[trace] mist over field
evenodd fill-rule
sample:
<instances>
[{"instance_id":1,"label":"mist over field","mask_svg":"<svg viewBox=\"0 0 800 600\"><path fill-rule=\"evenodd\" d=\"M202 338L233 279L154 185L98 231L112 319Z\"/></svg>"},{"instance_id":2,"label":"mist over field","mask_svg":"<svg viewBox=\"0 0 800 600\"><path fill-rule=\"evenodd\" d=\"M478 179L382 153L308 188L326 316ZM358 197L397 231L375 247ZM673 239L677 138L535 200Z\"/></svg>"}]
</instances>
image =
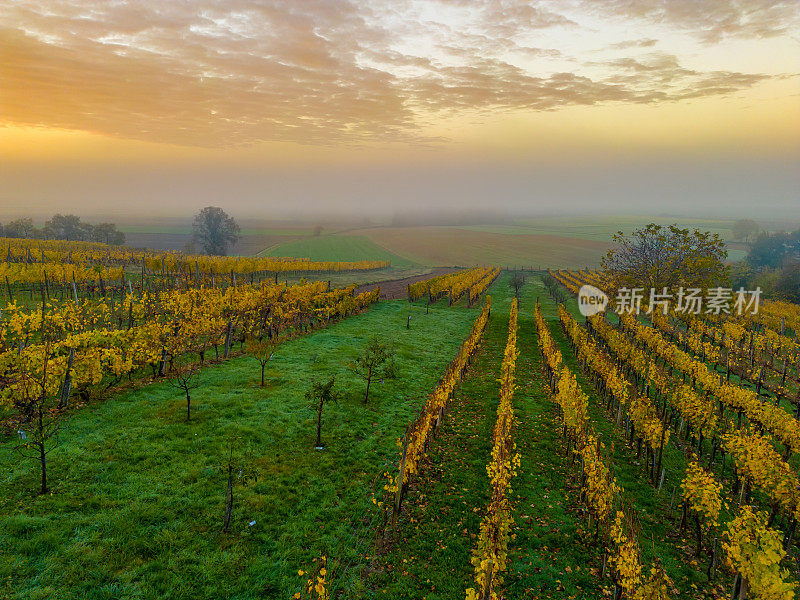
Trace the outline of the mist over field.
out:
<instances>
[{"instance_id":1,"label":"mist over field","mask_svg":"<svg viewBox=\"0 0 800 600\"><path fill-rule=\"evenodd\" d=\"M504 165L485 163L439 166L419 164L376 167L238 168L223 165L162 167L135 165L2 165L2 198L6 218L24 216L46 217L55 212L73 212L84 217L128 221L183 217L187 220L204 205L221 205L238 218L267 220L288 219L305 221L370 219L386 223L414 220L417 224L456 223L463 220L488 222L522 216L607 213L721 217L757 217L792 218L798 213L800 181L795 159L746 160L668 159L613 161L606 164L546 165L536 163Z\"/></svg>"}]
</instances>

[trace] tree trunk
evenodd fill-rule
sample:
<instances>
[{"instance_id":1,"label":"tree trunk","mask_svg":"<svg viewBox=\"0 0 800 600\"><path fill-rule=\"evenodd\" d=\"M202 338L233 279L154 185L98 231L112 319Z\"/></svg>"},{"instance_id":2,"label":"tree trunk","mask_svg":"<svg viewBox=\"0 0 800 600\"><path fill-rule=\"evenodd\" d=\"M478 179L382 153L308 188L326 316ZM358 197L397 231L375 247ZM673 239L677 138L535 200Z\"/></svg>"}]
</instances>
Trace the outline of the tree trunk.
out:
<instances>
[{"instance_id":1,"label":"tree trunk","mask_svg":"<svg viewBox=\"0 0 800 600\"><path fill-rule=\"evenodd\" d=\"M695 521L697 540L697 545L696 554L699 558L702 553L702 530L699 515L695 514Z\"/></svg>"},{"instance_id":2,"label":"tree trunk","mask_svg":"<svg viewBox=\"0 0 800 600\"><path fill-rule=\"evenodd\" d=\"M261 364L261 387L264 387L265 383L265 368L266 364L265 362Z\"/></svg>"},{"instance_id":3,"label":"tree trunk","mask_svg":"<svg viewBox=\"0 0 800 600\"><path fill-rule=\"evenodd\" d=\"M47 480L46 457L44 444L43 442L39 444L40 453L41 473L41 485L40 494L46 494L48 491Z\"/></svg>"},{"instance_id":4,"label":"tree trunk","mask_svg":"<svg viewBox=\"0 0 800 600\"><path fill-rule=\"evenodd\" d=\"M39 439L38 443L39 449L41 469L41 485L40 494L46 494L48 491L47 478L46 459L45 444L43 436L44 430L42 409L41 404L38 408L38 419Z\"/></svg>"},{"instance_id":5,"label":"tree trunk","mask_svg":"<svg viewBox=\"0 0 800 600\"><path fill-rule=\"evenodd\" d=\"M66 407L70 396L72 384L72 371L74 363L75 349L71 347L68 362L67 369L61 391L60 400L58 408L62 409Z\"/></svg>"},{"instance_id":6,"label":"tree trunk","mask_svg":"<svg viewBox=\"0 0 800 600\"><path fill-rule=\"evenodd\" d=\"M318 407L317 425L316 436L316 440L315 447L322 447L321 440L321 426L323 407L323 403L322 399L320 399Z\"/></svg>"},{"instance_id":7,"label":"tree trunk","mask_svg":"<svg viewBox=\"0 0 800 600\"><path fill-rule=\"evenodd\" d=\"M367 384L364 402L365 406L368 403L370 386L371 382L372 372L372 367L370 367L368 371L367 378Z\"/></svg>"},{"instance_id":8,"label":"tree trunk","mask_svg":"<svg viewBox=\"0 0 800 600\"><path fill-rule=\"evenodd\" d=\"M186 395L187 401L187 421L190 421L191 407L191 401L190 394L187 389Z\"/></svg>"},{"instance_id":9,"label":"tree trunk","mask_svg":"<svg viewBox=\"0 0 800 600\"><path fill-rule=\"evenodd\" d=\"M228 468L228 479L226 497L226 504L223 533L224 532L228 533L232 514L233 502L233 479L232 475L233 469L232 464L229 463Z\"/></svg>"}]
</instances>

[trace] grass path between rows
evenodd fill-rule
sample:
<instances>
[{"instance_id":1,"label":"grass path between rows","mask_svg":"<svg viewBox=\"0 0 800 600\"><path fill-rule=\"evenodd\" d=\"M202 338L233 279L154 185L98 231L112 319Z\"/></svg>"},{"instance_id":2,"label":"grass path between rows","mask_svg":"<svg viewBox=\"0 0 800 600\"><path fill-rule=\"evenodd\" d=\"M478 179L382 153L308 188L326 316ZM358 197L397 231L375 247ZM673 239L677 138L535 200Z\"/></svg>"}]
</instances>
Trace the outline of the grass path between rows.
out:
<instances>
[{"instance_id":1,"label":"grass path between rows","mask_svg":"<svg viewBox=\"0 0 800 600\"><path fill-rule=\"evenodd\" d=\"M589 418L595 431L611 454L614 475L624 491L623 498L627 508L635 512L638 526L642 563L646 571L659 560L679 591L673 597L695 600L725 597L728 579L724 574L718 574L715 581L709 581L705 572L709 560L707 554L698 559L695 555L695 545L692 530L680 531L681 504L681 484L689 459L675 446L672 439L664 448L663 462L665 480L660 492L651 484L645 464L645 452L638 459L635 447L628 446L624 433L624 425L616 425L614 416L605 410L599 391L580 367L566 335L559 324L557 305L543 289L541 296L542 310L555 341L560 346L565 363L575 374L583 390L589 397ZM568 303L568 309L580 324L584 318L578 313L576 304ZM610 588L610 579L603 583Z\"/></svg>"},{"instance_id":2,"label":"grass path between rows","mask_svg":"<svg viewBox=\"0 0 800 600\"><path fill-rule=\"evenodd\" d=\"M369 581L375 598L421 598L427 600L463 599L465 588L473 586L474 571L470 561L480 523L488 504L489 484L486 472L499 393L499 370L507 335L509 308L512 297L508 287L508 275L504 275L492 286L493 308L482 344L465 378L457 389L448 416L406 498L394 545L380 558L378 570ZM517 376L514 404L518 422L514 436L522 462L511 496L515 504L515 537L509 545L510 561L503 586L509 598L601 598L591 565L597 562L597 553L581 539L584 535L576 506L575 490L567 487L568 462L564 454L555 404L548 397L544 387L532 315L535 298L543 291L532 277L523 289L520 300Z\"/></svg>"},{"instance_id":3,"label":"grass path between rows","mask_svg":"<svg viewBox=\"0 0 800 600\"><path fill-rule=\"evenodd\" d=\"M577 468L566 453L559 409L546 388L533 317L536 298L541 300L544 315L569 367L575 373L589 400L591 422L612 456L615 476L625 490L624 501L636 514L641 529L640 542L645 569L660 560L680 591L675 598L720 598L727 579L707 582L704 560L695 559L691 533L678 531L680 489L673 500L672 491L678 486L687 462L681 451L671 446L665 451L664 464L669 475L660 494L649 481L643 465L598 400L599 394L581 369L558 323L557 308L538 277L530 277L521 292L514 405L517 423L513 437L522 461L516 478L511 481L515 523L509 547L509 564L501 587L505 597L517 599L561 598L579 600L592 600L610 597L613 587L610 578L601 579L602 544L586 526L584 510L580 507ZM463 599L465 587L473 587L473 569L470 560L489 493L486 471L499 392L499 369L506 340L511 295L506 274L492 286L493 309L482 344L468 373L457 390L447 418L406 498L393 546L378 560L378 568L367 584L373 598Z\"/></svg>"},{"instance_id":4,"label":"grass path between rows","mask_svg":"<svg viewBox=\"0 0 800 600\"><path fill-rule=\"evenodd\" d=\"M518 420L515 437L521 463L517 478L512 481L516 538L510 544L512 552L505 588L508 598L524 599L545 598L592 599L604 597L599 588L599 570L601 555L590 534L586 532L578 502L579 489L574 467L566 455L559 409L549 394L544 377L533 315L536 297L543 301L546 293L538 278L530 278L521 297L519 321L517 372L517 387L514 398L515 413Z\"/></svg>"}]
</instances>

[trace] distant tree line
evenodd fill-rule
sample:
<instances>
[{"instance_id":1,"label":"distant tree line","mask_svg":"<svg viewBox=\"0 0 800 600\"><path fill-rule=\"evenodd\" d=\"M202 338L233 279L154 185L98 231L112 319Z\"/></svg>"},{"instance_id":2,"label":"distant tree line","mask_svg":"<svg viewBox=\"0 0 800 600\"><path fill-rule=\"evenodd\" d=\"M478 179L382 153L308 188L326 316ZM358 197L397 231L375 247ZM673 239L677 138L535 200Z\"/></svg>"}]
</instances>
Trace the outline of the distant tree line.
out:
<instances>
[{"instance_id":1,"label":"distant tree line","mask_svg":"<svg viewBox=\"0 0 800 600\"><path fill-rule=\"evenodd\" d=\"M747 261L754 269L761 269L765 268L774 269L782 268L788 262L800 260L800 229L792 232L779 231L774 233L762 232L757 236L751 246L747 256Z\"/></svg>"},{"instance_id":2,"label":"distant tree line","mask_svg":"<svg viewBox=\"0 0 800 600\"><path fill-rule=\"evenodd\" d=\"M770 297L800 303L800 229L792 232L779 231L772 233L761 231L752 242L745 260L731 265L730 272L733 286L752 289L758 286Z\"/></svg>"},{"instance_id":3,"label":"distant tree line","mask_svg":"<svg viewBox=\"0 0 800 600\"><path fill-rule=\"evenodd\" d=\"M123 232L119 231L114 223L101 223L94 225L83 221L76 215L68 215L56 214L50 219L46 221L43 227L37 228L31 218L22 218L0 225L0 236L10 238L38 239L99 242L114 245L121 245L125 243L125 236Z\"/></svg>"}]
</instances>

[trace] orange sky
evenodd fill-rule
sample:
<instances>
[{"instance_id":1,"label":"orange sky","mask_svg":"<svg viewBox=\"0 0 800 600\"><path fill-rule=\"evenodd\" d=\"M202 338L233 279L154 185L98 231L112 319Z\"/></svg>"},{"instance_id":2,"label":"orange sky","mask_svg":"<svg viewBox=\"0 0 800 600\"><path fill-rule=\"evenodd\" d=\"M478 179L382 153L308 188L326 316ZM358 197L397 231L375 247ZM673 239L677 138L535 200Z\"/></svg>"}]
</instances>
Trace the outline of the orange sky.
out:
<instances>
[{"instance_id":1,"label":"orange sky","mask_svg":"<svg viewBox=\"0 0 800 600\"><path fill-rule=\"evenodd\" d=\"M299 174L337 167L351 172L394 165L466 167L470 165L623 164L629 160L746 161L775 159L777 166L800 154L800 43L800 4L794 1L597 0L547 1L386 0L366 2L324 0L255 2L248 0L179 2L170 0L111 3L102 0L38 1L0 5L0 175L7 183L0 199L10 213L29 207L47 211L59 186L54 167L78 163L92 173L153 168L291 169ZM103 192L106 206L114 204L113 176ZM38 168L45 174L39 187L27 177ZM88 193L85 206L92 211L99 200Z\"/></svg>"}]
</instances>

